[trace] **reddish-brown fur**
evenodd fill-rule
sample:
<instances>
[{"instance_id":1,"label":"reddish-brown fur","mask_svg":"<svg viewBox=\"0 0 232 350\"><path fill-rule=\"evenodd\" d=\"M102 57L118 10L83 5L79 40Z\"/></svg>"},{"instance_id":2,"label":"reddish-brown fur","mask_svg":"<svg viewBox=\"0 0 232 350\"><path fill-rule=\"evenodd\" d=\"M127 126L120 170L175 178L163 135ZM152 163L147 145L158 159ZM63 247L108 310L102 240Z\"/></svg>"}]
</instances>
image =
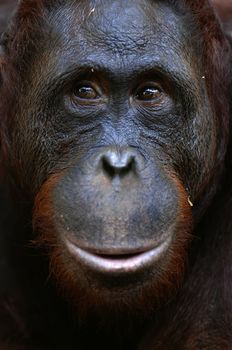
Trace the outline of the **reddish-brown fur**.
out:
<instances>
[{"instance_id":1,"label":"reddish-brown fur","mask_svg":"<svg viewBox=\"0 0 232 350\"><path fill-rule=\"evenodd\" d=\"M229 350L227 333L231 330L225 330L226 335L224 339L221 331L213 330L209 335L198 318L201 313L194 313L196 308L202 308L198 299L202 298L206 312L210 312L206 308L208 291L213 285L217 286L216 278L207 288L204 295L198 295L197 287L194 283L194 273L192 278L187 276L187 282L176 304L172 302L160 314L156 307L162 304L162 296L171 290L170 295L175 295L176 290L172 290L173 282L181 284L185 267L186 251L192 238L191 234L192 222L188 195L177 177L169 174L177 189L180 197L181 209L179 216L179 226L178 231L183 232L180 238L170 250L170 263L168 271L161 279L158 290L153 284L147 290L145 295L132 294L129 300L123 297L118 313L126 311L126 319L130 319L131 308L139 316L149 307L151 312L156 310L160 324L156 323L151 333L140 349L153 350L173 350L172 339L176 339L180 349L193 350L200 349ZM218 163L215 172L221 168L229 140L229 117L228 88L230 83L231 65L231 49L215 19L213 11L206 0L185 0L186 6L191 9L199 25L204 45L204 70L203 74L207 83L208 92L218 118L217 139L221 146L217 161ZM33 228L41 234L34 241L36 246L46 248L50 256L50 268L51 274L55 275L60 287L68 286L70 303L77 307L83 318L86 313L85 308L89 301L95 300L95 308L92 313L101 310L105 314L110 313L116 300L111 300L113 295L109 294L107 300L102 300L99 292L90 290L86 296L84 285L88 283L82 275L83 286L79 288L75 285L73 276L76 272L75 268L67 270L66 265L67 256L65 256L61 239L54 236L54 215L52 201L52 193L54 187L63 175L59 173L49 177L40 190L36 197L33 215ZM34 45L33 33L41 33L40 20L46 18L46 12L43 6L45 0L30 0L21 5L16 24L17 29L17 35L11 37L10 52L22 56L22 65L27 63L24 54L25 46L21 48L20 44ZM15 113L8 103L8 97L18 93L12 86L18 68L13 58L10 62L2 60L1 65L5 81L4 96L0 101L1 117L0 141L1 145L1 160L6 173L6 166L17 171L20 177L21 167L20 163L16 158L13 164L8 164L8 156L10 149L8 142L9 134L14 122L13 117ZM210 221L218 212L226 197L225 192L211 212L206 226L209 231L213 230ZM205 234L203 238L203 248L208 245L213 252L217 244ZM21 350L21 346L9 347L3 345L0 350ZM230 247L230 240L223 241L220 249ZM230 228L229 219L230 213L226 213L225 218ZM190 258L190 265L187 270L191 272L192 267ZM224 271L223 262L219 267ZM204 276L199 281L204 284ZM182 340L182 332L187 337ZM196 325L189 327L194 321ZM190 290L195 288L195 294ZM204 341L204 348L200 343ZM228 204L232 201L227 198ZM229 180L225 183L229 186ZM172 316L169 320L169 312ZM198 340L201 334L201 341Z\"/></svg>"}]
</instances>

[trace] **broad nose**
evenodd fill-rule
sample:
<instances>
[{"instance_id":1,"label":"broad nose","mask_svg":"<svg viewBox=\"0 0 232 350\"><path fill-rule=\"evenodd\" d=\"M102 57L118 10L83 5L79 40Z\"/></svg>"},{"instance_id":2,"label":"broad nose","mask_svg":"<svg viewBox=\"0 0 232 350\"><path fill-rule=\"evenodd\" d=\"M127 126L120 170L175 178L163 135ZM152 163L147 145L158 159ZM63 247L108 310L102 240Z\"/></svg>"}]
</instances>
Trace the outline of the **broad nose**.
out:
<instances>
[{"instance_id":1,"label":"broad nose","mask_svg":"<svg viewBox=\"0 0 232 350\"><path fill-rule=\"evenodd\" d=\"M100 158L100 166L105 175L112 179L116 177L122 178L126 176L131 174L135 175L136 174L137 166L137 161L135 153L131 150L127 149L127 150L120 151L114 150L109 150L102 154Z\"/></svg>"}]
</instances>

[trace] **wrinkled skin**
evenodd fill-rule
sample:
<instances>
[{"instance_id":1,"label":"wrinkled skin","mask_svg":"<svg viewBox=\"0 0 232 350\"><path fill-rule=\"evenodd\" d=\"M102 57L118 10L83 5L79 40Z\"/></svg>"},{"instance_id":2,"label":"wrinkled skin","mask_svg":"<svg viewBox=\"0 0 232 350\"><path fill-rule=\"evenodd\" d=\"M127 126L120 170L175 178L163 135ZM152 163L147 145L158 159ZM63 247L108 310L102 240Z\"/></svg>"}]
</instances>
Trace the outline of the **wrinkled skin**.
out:
<instances>
[{"instance_id":1,"label":"wrinkled skin","mask_svg":"<svg viewBox=\"0 0 232 350\"><path fill-rule=\"evenodd\" d=\"M30 18L30 0L22 3L13 26L3 40L1 100L2 130L2 162L5 175L9 173L15 199L15 220L8 235L15 237L15 226L20 227L16 246L24 247L21 253L14 254L14 247L9 248L13 257L8 263L12 274L18 258L22 267L17 267L18 275L27 268L19 279L22 283L9 299L8 284L2 295L2 322L9 322L0 333L0 339L4 347L16 322L18 328L9 350L27 346L31 349L92 349L93 345L102 349L197 349L229 349L232 340L230 333L214 325L214 314L210 307L217 310L216 301L219 297L210 293L214 278L207 284L208 266L213 261L216 229L207 240L201 227L207 227L207 236L211 234L211 207L220 203L219 181L224 177L225 152L228 147L228 109L226 83L221 91L225 111L219 115L218 106L210 94L209 81L200 39L202 33L188 6L171 5L167 2L109 0L92 2L67 1L57 6L48 1L39 1L31 15L38 17L32 24L24 23L25 14ZM42 305L38 318L46 319L45 326L27 316L38 307L38 299ZM226 330L232 326L231 315L219 322ZM28 298L26 310L16 307L17 299L23 303ZM51 280L42 293L40 286L49 276ZM210 253L204 270L202 260L206 256L205 249ZM228 301L223 297L220 307L228 309ZM33 247L25 248L28 241L33 241ZM196 302L207 296L204 303L200 305ZM188 259L190 263L189 272L185 265ZM196 323L199 318L203 321L201 327ZM199 236L207 246L199 244ZM25 283L33 275L30 286ZM15 27L19 31L15 40ZM9 182L6 175L2 181Z\"/></svg>"},{"instance_id":2,"label":"wrinkled skin","mask_svg":"<svg viewBox=\"0 0 232 350\"><path fill-rule=\"evenodd\" d=\"M106 288L98 277L85 281L86 268L92 270L88 263L77 263L68 257L75 254L70 243L91 252L106 256L132 254L157 247L164 243L165 247L160 257L154 257L158 262L147 266L139 279L138 291L134 282L129 291L124 283L119 295L125 294L126 303L133 299L133 308L139 295L154 285L155 296L164 283L171 283L179 274L175 267L178 255L182 255L191 220L191 209L187 199L189 195L198 208L199 199L210 181L221 147L217 143L218 136L215 132L215 118L207 97L202 65L191 66L193 55L197 61L197 48L192 47L192 56L185 55L191 32L182 31L186 24L167 5L150 5L144 12L146 2L141 1L134 5L130 1L127 5L115 1L96 7L96 13L89 14L92 9L69 5L53 13L50 20L52 44L42 50L39 46L44 44L43 37L33 56L34 62L28 73L28 65L21 70L26 77L23 82L22 93L18 95L18 110L12 132L12 152L21 165L18 169L20 184L33 194L39 193L35 199L34 226L48 245L63 245L52 252L59 261L58 268L64 270L65 277L73 281L66 284L78 293L79 283L94 285L107 304L114 290ZM100 302L91 295L88 305ZM141 289L142 280L145 284L149 275L150 285ZM40 61L47 62L38 70L34 69ZM64 27L57 24L62 12ZM99 267L96 272L104 275L104 268ZM121 274L127 276L122 270L118 278L119 287L121 283ZM184 87L188 88L188 95L180 92ZM173 32L175 32L175 45L171 45Z\"/></svg>"},{"instance_id":3,"label":"wrinkled skin","mask_svg":"<svg viewBox=\"0 0 232 350\"><path fill-rule=\"evenodd\" d=\"M230 34L231 30L232 15L231 11L232 7L231 2L228 0L212 0L212 4L214 5L217 12L218 12L226 31ZM6 27L11 15L15 9L17 5L17 0L0 0L0 32L3 32L6 28Z\"/></svg>"}]
</instances>

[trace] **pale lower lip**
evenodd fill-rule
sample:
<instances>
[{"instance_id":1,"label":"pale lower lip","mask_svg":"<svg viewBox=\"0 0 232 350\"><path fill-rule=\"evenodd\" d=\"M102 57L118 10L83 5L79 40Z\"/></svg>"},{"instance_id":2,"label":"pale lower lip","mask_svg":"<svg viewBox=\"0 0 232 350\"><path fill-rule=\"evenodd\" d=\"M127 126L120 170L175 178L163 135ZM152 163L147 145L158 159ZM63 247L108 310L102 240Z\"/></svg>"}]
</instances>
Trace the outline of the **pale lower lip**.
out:
<instances>
[{"instance_id":1,"label":"pale lower lip","mask_svg":"<svg viewBox=\"0 0 232 350\"><path fill-rule=\"evenodd\" d=\"M167 250L170 245L171 238L162 243L158 246L152 249L142 253L125 257L121 256L115 256L113 259L112 256L102 256L94 254L80 248L71 242L70 241L66 241L67 248L72 256L81 264L92 270L106 274L130 274L150 267L158 261L161 257Z\"/></svg>"}]
</instances>

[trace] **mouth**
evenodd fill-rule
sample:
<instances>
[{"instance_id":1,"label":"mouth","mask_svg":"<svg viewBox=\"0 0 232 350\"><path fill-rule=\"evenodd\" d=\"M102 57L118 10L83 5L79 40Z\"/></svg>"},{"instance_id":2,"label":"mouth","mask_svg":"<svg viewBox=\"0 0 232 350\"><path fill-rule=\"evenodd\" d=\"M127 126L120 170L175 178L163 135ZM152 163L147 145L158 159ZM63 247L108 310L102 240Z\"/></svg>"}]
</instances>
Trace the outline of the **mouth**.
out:
<instances>
[{"instance_id":1,"label":"mouth","mask_svg":"<svg viewBox=\"0 0 232 350\"><path fill-rule=\"evenodd\" d=\"M74 243L69 240L66 240L66 245L69 252L72 257L80 264L94 271L107 275L121 275L132 274L136 272L148 269L159 261L165 254L170 246L171 238L165 240L165 241L154 247L145 251L141 249L136 251L128 250L125 252L119 250L114 254L110 250L108 254L105 250L103 253L99 252L98 253L88 250L82 248L78 246Z\"/></svg>"}]
</instances>

